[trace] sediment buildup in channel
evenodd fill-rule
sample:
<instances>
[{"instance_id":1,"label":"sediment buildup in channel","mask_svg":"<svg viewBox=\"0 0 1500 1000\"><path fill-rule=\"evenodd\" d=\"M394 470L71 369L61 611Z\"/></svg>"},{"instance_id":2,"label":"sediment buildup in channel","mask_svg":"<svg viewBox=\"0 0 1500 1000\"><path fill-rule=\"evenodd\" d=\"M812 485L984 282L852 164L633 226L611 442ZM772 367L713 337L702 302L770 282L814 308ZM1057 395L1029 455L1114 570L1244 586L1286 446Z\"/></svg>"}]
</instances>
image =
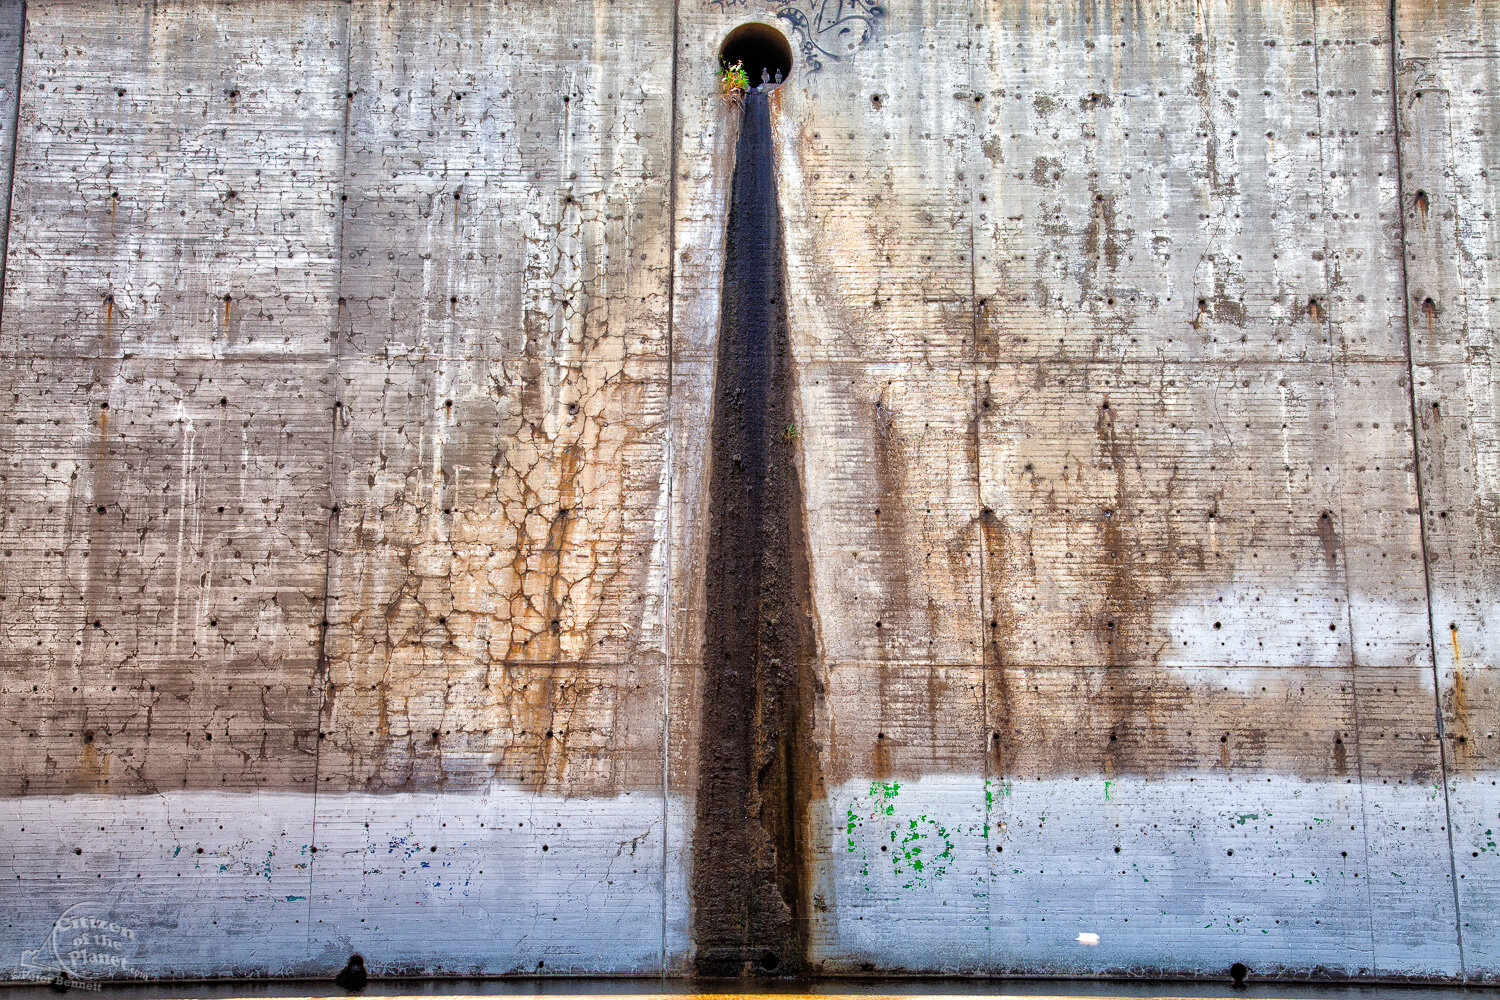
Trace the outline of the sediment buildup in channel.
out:
<instances>
[{"instance_id":1,"label":"sediment buildup in channel","mask_svg":"<svg viewBox=\"0 0 1500 1000\"><path fill-rule=\"evenodd\" d=\"M787 974L801 970L805 951L805 814L816 766L808 742L811 668L814 652L801 490L794 458L799 441L792 402L793 369L788 336L781 226L775 184L773 135L769 94L747 94L735 165L726 241L713 413L700 770L693 877L698 972L705 975Z\"/></svg>"}]
</instances>

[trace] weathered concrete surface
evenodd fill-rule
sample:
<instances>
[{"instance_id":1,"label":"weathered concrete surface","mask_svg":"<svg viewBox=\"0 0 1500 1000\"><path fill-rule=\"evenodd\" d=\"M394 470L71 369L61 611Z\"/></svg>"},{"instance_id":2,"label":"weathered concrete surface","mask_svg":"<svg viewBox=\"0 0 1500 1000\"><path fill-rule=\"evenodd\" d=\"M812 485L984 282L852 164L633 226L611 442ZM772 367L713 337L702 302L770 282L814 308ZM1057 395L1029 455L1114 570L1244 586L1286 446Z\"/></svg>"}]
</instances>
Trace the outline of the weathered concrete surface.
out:
<instances>
[{"instance_id":1,"label":"weathered concrete surface","mask_svg":"<svg viewBox=\"0 0 1500 1000\"><path fill-rule=\"evenodd\" d=\"M826 969L854 971L892 961L920 969L1134 972L1250 967L1356 976L1461 974L1436 728L1403 320L1388 17L1385 6L1169 5L1151 10L994 4L974 13L891 7L880 43L783 98L783 174L794 329L802 353L809 519L827 701L820 719L830 789L815 891L813 953ZM1102 935L1097 949L1072 942L1084 930Z\"/></svg>"},{"instance_id":2,"label":"weathered concrete surface","mask_svg":"<svg viewBox=\"0 0 1500 1000\"><path fill-rule=\"evenodd\" d=\"M1496 614L1500 567L1500 424L1500 372L1496 366L1495 337L1500 276L1494 265L1500 197L1488 173L1495 149L1496 78L1500 68L1500 11L1485 5L1472 9L1406 6L1398 8L1397 92L1401 145L1402 216L1408 280L1406 303L1415 386L1414 401L1435 659L1445 728L1445 752L1464 957L1468 969L1493 978L1500 969L1500 873L1494 863L1500 792L1496 790L1497 664Z\"/></svg>"},{"instance_id":3,"label":"weathered concrete surface","mask_svg":"<svg viewBox=\"0 0 1500 1000\"><path fill-rule=\"evenodd\" d=\"M319 698L314 681L324 584L331 391L327 358L337 293L337 218L343 77L339 11L298 6L241 11L219 6L155 13L137 6L30 5L5 303L6 487L6 789L10 794L137 793L185 787L291 787L312 782Z\"/></svg>"},{"instance_id":4,"label":"weathered concrete surface","mask_svg":"<svg viewBox=\"0 0 1500 1000\"><path fill-rule=\"evenodd\" d=\"M495 973L642 972L661 968L663 894L686 875L663 871L665 669L660 551L665 544L669 141L671 101L670 23L651 2L618 4L361 4L351 7L349 91L334 454L335 501L317 818L336 859L315 875L314 916L326 941L411 971ZM368 882L361 852L407 835L408 826L448 837L459 864L416 881L390 873Z\"/></svg>"},{"instance_id":5,"label":"weathered concrete surface","mask_svg":"<svg viewBox=\"0 0 1500 1000\"><path fill-rule=\"evenodd\" d=\"M364 949L376 971L506 973L659 969L663 875L661 586L662 404L666 382L666 163L671 81L670 36L651 6L558 6L523 50L513 28L533 7L452 8L295 2L275 4L32 4L9 302L6 547L6 657L6 791L24 795L12 863L28 916L8 923L3 952L13 964L69 905L100 898L149 939L133 967L155 975L319 972Z\"/></svg>"},{"instance_id":6,"label":"weathered concrete surface","mask_svg":"<svg viewBox=\"0 0 1500 1000\"><path fill-rule=\"evenodd\" d=\"M481 787L498 778L575 795L661 785L662 649L657 513L664 505L663 413L667 383L667 169L671 76L670 35L651 3L561 8L518 41L515 24L536 17L532 5L490 4L481 14L460 6L436 24L430 4L354 7L337 379L340 408L334 443L338 513L331 587L327 717L335 762L322 787Z\"/></svg>"},{"instance_id":7,"label":"weathered concrete surface","mask_svg":"<svg viewBox=\"0 0 1500 1000\"><path fill-rule=\"evenodd\" d=\"M688 972L697 944L691 876L705 719L724 707L705 697L712 429L728 197L738 123L712 79L719 40L745 19L790 27L799 65L775 97L778 183L816 659L804 732L815 751L798 875L810 970L1220 974L1236 960L1261 973L1494 980L1500 973L1495 827L1496 412L1493 145L1500 13L1448 2L1384 4L1209 0L1130 5L892 3L820 34L817 2L442 3L30 1L23 53L0 44L0 82L22 71L1 337L0 789L5 793L1 962L18 978L62 911L84 903L138 930L130 968L156 975L333 973L357 950L375 973Z\"/></svg>"}]
</instances>

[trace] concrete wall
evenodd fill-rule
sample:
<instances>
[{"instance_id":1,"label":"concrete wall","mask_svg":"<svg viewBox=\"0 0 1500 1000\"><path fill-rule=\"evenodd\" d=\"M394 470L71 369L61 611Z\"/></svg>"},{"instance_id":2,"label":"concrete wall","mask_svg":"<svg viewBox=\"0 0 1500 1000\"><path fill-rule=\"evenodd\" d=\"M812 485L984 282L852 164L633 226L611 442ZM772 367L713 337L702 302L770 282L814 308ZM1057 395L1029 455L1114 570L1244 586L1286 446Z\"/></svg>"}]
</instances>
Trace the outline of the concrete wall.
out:
<instances>
[{"instance_id":1,"label":"concrete wall","mask_svg":"<svg viewBox=\"0 0 1500 1000\"><path fill-rule=\"evenodd\" d=\"M1494 979L1500 976L1494 739L1500 447L1493 345L1497 11L1482 6L1282 2L853 4L848 33L819 29L817 1L132 3L33 0L0 8L0 105L0 126L18 116L0 335L0 794L1 961L14 979L46 974L61 914L117 922L115 962L65 958L74 975L330 974L357 950L375 973L683 973L693 968L692 852L703 678L706 501L723 236L737 122L711 77L721 37L746 19L790 29L799 64L774 99L800 468L818 649L804 865L807 962L826 972L1223 974Z\"/></svg>"}]
</instances>

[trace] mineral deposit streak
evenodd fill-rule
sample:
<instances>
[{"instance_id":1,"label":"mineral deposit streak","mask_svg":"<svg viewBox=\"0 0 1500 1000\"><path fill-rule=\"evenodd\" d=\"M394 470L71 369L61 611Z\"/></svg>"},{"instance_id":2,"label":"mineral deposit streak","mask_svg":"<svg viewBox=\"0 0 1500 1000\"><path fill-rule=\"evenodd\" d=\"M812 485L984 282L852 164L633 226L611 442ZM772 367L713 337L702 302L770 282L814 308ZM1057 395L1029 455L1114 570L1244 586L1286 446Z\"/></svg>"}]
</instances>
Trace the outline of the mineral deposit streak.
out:
<instances>
[{"instance_id":1,"label":"mineral deposit streak","mask_svg":"<svg viewBox=\"0 0 1500 1000\"><path fill-rule=\"evenodd\" d=\"M713 414L702 731L693 878L698 972L708 975L783 974L800 970L805 949L805 887L799 859L805 857L806 802L813 780L807 719L814 642L809 613L809 580L798 471L793 461L799 441L792 402L793 370L788 341L780 219L775 185L771 110L767 93L750 93L745 101L728 218Z\"/></svg>"}]
</instances>

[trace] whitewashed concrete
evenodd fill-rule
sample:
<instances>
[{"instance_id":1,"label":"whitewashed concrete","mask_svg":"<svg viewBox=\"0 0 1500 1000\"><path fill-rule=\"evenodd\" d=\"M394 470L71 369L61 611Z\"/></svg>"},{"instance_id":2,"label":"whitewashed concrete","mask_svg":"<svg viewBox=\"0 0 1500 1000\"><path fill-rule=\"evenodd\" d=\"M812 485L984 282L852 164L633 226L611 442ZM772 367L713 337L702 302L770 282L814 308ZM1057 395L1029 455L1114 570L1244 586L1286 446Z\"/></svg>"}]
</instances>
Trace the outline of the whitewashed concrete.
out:
<instances>
[{"instance_id":1,"label":"whitewashed concrete","mask_svg":"<svg viewBox=\"0 0 1500 1000\"><path fill-rule=\"evenodd\" d=\"M22 979L44 974L48 962L22 953L43 947L56 920L80 904L134 931L122 973L155 977L326 974L360 952L372 974L649 973L663 968L663 900L685 895L684 867L663 868L665 841L685 839L682 809L664 812L662 797L630 792L613 798L563 798L494 787L469 794L326 794L173 792L144 796L39 796L13 800L0 824L0 868L12 906L0 938L0 976Z\"/></svg>"},{"instance_id":2,"label":"whitewashed concrete","mask_svg":"<svg viewBox=\"0 0 1500 1000\"><path fill-rule=\"evenodd\" d=\"M1447 975L1456 966L1452 894L1439 788L1307 781L1284 777L1209 775L1158 780L1092 777L1001 781L974 774L847 782L835 789L824 811L813 951L829 970L854 971L897 950L919 969L979 971L1000 967L1041 974L1177 974L1226 969L1240 961L1261 975L1316 969L1342 977ZM1079 936L1097 934L1097 944L1080 943Z\"/></svg>"}]
</instances>

